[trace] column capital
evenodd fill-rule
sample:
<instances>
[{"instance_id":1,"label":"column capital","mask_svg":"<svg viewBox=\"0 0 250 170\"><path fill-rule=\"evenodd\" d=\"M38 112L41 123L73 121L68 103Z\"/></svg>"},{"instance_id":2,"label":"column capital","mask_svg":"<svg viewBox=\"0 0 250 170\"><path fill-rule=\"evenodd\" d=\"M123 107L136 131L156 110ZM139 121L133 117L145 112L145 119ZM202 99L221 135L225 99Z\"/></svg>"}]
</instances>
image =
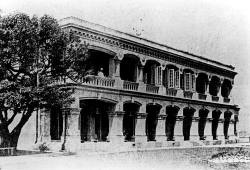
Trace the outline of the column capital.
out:
<instances>
[{"instance_id":1,"label":"column capital","mask_svg":"<svg viewBox=\"0 0 250 170\"><path fill-rule=\"evenodd\" d=\"M81 108L62 108L62 113L65 114L74 114L79 115L81 111Z\"/></svg>"},{"instance_id":2,"label":"column capital","mask_svg":"<svg viewBox=\"0 0 250 170\"><path fill-rule=\"evenodd\" d=\"M108 112L107 112L109 117L119 117L120 115L120 117L124 116L125 112L126 111L110 111Z\"/></svg>"},{"instance_id":3,"label":"column capital","mask_svg":"<svg viewBox=\"0 0 250 170\"><path fill-rule=\"evenodd\" d=\"M136 115L136 119L145 119L147 115L147 113L137 113Z\"/></svg>"},{"instance_id":4,"label":"column capital","mask_svg":"<svg viewBox=\"0 0 250 170\"><path fill-rule=\"evenodd\" d=\"M184 116L176 116L176 121L182 121L184 118Z\"/></svg>"}]
</instances>

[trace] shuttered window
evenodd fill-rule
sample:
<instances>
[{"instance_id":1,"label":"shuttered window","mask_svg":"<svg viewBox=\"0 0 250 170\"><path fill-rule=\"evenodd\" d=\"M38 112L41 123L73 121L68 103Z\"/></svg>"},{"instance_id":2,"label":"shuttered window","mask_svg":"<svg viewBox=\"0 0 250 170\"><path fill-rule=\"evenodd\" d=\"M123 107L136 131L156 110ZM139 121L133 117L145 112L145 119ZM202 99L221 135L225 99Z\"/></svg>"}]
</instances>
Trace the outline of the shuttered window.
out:
<instances>
[{"instance_id":1,"label":"shuttered window","mask_svg":"<svg viewBox=\"0 0 250 170\"><path fill-rule=\"evenodd\" d=\"M162 85L162 70L161 66L158 66L157 68L156 66L155 75L156 73L155 77L155 81L156 85Z\"/></svg>"},{"instance_id":2,"label":"shuttered window","mask_svg":"<svg viewBox=\"0 0 250 170\"><path fill-rule=\"evenodd\" d=\"M169 69L169 70L168 74L169 72L168 77L168 88L174 88L174 69Z\"/></svg>"},{"instance_id":3,"label":"shuttered window","mask_svg":"<svg viewBox=\"0 0 250 170\"><path fill-rule=\"evenodd\" d=\"M175 84L175 88L180 88L180 75L178 70L176 71L175 72L175 78L174 76L175 80L175 82L174 80Z\"/></svg>"}]
</instances>

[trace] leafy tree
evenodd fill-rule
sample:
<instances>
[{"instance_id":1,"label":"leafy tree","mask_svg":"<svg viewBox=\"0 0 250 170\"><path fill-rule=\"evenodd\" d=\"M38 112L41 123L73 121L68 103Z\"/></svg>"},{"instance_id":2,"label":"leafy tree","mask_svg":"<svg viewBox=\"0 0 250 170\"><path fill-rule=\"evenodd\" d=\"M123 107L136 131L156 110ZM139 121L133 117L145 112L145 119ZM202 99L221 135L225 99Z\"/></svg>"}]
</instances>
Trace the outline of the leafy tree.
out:
<instances>
[{"instance_id":1,"label":"leafy tree","mask_svg":"<svg viewBox=\"0 0 250 170\"><path fill-rule=\"evenodd\" d=\"M87 46L80 43L80 39L70 31L65 31L61 29L56 19L46 15L39 18L36 16L31 17L22 13L18 13L11 15L1 17L0 24L0 134L1 140L0 147L16 147L22 128L37 108L44 107L48 108L56 106L63 106L71 104L74 99L72 98L73 88L68 84L57 83L70 77L73 81L83 77L87 72L86 62L89 56ZM21 114L21 119L14 128L10 132L9 127L18 114Z\"/></svg>"}]
</instances>

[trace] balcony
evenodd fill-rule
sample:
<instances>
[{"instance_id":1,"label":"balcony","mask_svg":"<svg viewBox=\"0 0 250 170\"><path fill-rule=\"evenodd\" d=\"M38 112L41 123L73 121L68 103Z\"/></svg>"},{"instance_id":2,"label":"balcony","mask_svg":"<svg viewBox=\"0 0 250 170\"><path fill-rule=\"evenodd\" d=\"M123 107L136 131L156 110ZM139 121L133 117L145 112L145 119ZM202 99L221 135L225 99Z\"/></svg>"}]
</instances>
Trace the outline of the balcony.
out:
<instances>
[{"instance_id":1,"label":"balcony","mask_svg":"<svg viewBox=\"0 0 250 170\"><path fill-rule=\"evenodd\" d=\"M114 79L106 78L102 78L97 76L91 75L89 76L87 76L83 82L84 85L90 85L95 86L106 87L113 88L114 86L115 81Z\"/></svg>"},{"instance_id":2,"label":"balcony","mask_svg":"<svg viewBox=\"0 0 250 170\"><path fill-rule=\"evenodd\" d=\"M206 100L207 95L199 93L198 95L198 99L202 100Z\"/></svg>"},{"instance_id":3,"label":"balcony","mask_svg":"<svg viewBox=\"0 0 250 170\"><path fill-rule=\"evenodd\" d=\"M182 92L184 93L184 98L192 99L193 93L192 91L186 91Z\"/></svg>"},{"instance_id":4,"label":"balcony","mask_svg":"<svg viewBox=\"0 0 250 170\"><path fill-rule=\"evenodd\" d=\"M230 103L230 98L223 98L223 102L226 103Z\"/></svg>"},{"instance_id":5,"label":"balcony","mask_svg":"<svg viewBox=\"0 0 250 170\"><path fill-rule=\"evenodd\" d=\"M177 89L167 89L166 92L167 97L168 96L172 96L176 97L177 95Z\"/></svg>"},{"instance_id":6,"label":"balcony","mask_svg":"<svg viewBox=\"0 0 250 170\"><path fill-rule=\"evenodd\" d=\"M159 90L159 87L157 86L146 84L146 92L151 93L158 94Z\"/></svg>"},{"instance_id":7,"label":"balcony","mask_svg":"<svg viewBox=\"0 0 250 170\"><path fill-rule=\"evenodd\" d=\"M213 103L214 102L218 102L219 101L219 97L215 96L211 96L212 98Z\"/></svg>"},{"instance_id":8,"label":"balcony","mask_svg":"<svg viewBox=\"0 0 250 170\"><path fill-rule=\"evenodd\" d=\"M124 81L123 85L123 89L133 91L138 91L138 88L139 84L134 82L126 81Z\"/></svg>"}]
</instances>

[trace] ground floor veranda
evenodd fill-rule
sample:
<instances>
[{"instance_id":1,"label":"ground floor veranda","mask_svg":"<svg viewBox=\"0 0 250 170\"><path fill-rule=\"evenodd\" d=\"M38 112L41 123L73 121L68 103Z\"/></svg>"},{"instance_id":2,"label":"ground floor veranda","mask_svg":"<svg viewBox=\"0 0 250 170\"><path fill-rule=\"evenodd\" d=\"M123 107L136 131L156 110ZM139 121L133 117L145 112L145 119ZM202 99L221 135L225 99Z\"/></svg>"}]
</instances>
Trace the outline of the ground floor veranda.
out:
<instances>
[{"instance_id":1,"label":"ground floor veranda","mask_svg":"<svg viewBox=\"0 0 250 170\"><path fill-rule=\"evenodd\" d=\"M208 142L209 141L218 141L235 140L235 134L237 127L237 111L229 107L214 105L206 105L203 103L180 100L161 98L154 96L117 92L106 91L102 89L92 89L84 90L80 88L75 93L76 102L71 107L62 109L58 108L50 110L41 110L40 123L39 142L53 142L57 144L57 150L63 149L71 151L75 151L84 148L92 147L91 143L96 143L105 142L101 146L118 144L131 145L157 143L157 145L174 145L178 142L189 141L191 142L196 141Z\"/></svg>"}]
</instances>

